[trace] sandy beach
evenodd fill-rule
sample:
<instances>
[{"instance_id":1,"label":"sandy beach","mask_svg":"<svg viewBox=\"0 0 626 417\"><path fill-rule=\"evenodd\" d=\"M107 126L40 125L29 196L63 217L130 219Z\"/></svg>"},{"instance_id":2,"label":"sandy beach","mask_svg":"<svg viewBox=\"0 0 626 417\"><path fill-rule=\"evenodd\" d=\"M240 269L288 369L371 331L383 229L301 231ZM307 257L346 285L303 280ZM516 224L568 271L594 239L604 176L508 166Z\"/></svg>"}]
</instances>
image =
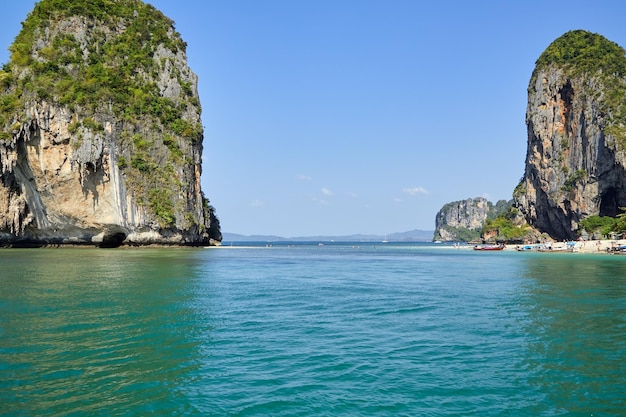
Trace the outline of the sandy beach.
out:
<instances>
[{"instance_id":1,"label":"sandy beach","mask_svg":"<svg viewBox=\"0 0 626 417\"><path fill-rule=\"evenodd\" d=\"M506 245L505 250L519 250L525 247L532 247L526 250L540 250L543 252L558 252L567 251L577 253L610 253L612 249L618 248L622 246L626 246L626 239L608 239L604 240L591 240L581 241L559 242L546 242L545 244L523 245L516 244L514 245Z\"/></svg>"}]
</instances>

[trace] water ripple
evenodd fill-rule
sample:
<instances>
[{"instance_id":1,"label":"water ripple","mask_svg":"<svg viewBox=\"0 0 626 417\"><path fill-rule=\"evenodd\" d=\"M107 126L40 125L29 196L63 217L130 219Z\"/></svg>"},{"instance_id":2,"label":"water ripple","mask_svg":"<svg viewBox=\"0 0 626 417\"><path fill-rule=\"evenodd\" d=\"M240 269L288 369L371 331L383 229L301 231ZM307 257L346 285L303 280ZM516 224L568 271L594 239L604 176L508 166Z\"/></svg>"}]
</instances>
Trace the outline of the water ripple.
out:
<instances>
[{"instance_id":1,"label":"water ripple","mask_svg":"<svg viewBox=\"0 0 626 417\"><path fill-rule=\"evenodd\" d=\"M408 246L362 246L167 251L106 251L84 250L0 252L4 269L0 278L0 407L4 415L71 415L348 416L479 415L484 416L617 415L626 408L624 397L626 306L626 266L614 258L537 257L524 254L476 254ZM84 256L90 255L90 263L66 261Z\"/></svg>"}]
</instances>

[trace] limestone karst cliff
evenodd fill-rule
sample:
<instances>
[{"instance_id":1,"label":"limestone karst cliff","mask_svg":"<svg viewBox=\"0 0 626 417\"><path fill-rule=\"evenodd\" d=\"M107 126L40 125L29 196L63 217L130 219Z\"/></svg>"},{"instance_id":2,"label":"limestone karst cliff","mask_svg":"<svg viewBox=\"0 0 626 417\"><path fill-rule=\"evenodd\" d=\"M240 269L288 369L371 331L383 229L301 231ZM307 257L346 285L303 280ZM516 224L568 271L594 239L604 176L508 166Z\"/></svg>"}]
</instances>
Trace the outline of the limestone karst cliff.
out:
<instances>
[{"instance_id":1,"label":"limestone karst cliff","mask_svg":"<svg viewBox=\"0 0 626 417\"><path fill-rule=\"evenodd\" d=\"M494 218L500 214L508 208L508 204L505 200L500 201L495 205L483 197L477 197L448 203L441 208L436 215L435 224L434 240L447 241L471 241L480 239L483 227L487 218Z\"/></svg>"},{"instance_id":2,"label":"limestone karst cliff","mask_svg":"<svg viewBox=\"0 0 626 417\"><path fill-rule=\"evenodd\" d=\"M524 177L514 192L515 204L530 225L556 239L571 239L576 237L579 221L590 215L615 216L626 203L626 60L623 48L599 35L580 30L568 32L554 41L539 57L529 83L526 117L528 142Z\"/></svg>"},{"instance_id":3,"label":"limestone karst cliff","mask_svg":"<svg viewBox=\"0 0 626 417\"><path fill-rule=\"evenodd\" d=\"M0 71L0 243L6 245L29 245L70 243L115 246L122 244L217 244L221 239L219 221L201 189L203 138L196 76L187 65L186 45L175 30L173 22L153 7L138 0L93 0L81 2L66 0L40 0L22 24L22 29L10 47L11 59Z\"/></svg>"}]
</instances>

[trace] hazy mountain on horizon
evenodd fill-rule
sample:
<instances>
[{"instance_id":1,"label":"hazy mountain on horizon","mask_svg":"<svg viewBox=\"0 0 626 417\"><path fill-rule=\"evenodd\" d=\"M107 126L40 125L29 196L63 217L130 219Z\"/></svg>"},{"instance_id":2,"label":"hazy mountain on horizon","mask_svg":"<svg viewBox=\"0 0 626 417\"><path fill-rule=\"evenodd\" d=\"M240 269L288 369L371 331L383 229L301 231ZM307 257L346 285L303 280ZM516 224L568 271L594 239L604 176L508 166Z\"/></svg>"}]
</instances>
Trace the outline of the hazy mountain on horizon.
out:
<instances>
[{"instance_id":1,"label":"hazy mountain on horizon","mask_svg":"<svg viewBox=\"0 0 626 417\"><path fill-rule=\"evenodd\" d=\"M223 244L230 241L249 241L247 242L256 241L352 241L375 242L380 242L385 240L391 242L429 242L433 240L434 230L416 230L394 233L386 235L362 234L343 235L339 236L325 235L313 236L285 237L273 235L245 235L233 233L223 232Z\"/></svg>"}]
</instances>

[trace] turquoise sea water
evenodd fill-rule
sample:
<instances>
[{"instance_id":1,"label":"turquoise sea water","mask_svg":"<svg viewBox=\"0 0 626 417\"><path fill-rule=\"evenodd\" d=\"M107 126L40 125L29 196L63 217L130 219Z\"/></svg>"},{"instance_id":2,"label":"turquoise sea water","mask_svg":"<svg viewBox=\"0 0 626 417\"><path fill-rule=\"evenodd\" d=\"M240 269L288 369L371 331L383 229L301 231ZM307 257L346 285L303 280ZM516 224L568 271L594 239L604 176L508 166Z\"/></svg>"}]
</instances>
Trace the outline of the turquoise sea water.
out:
<instances>
[{"instance_id":1,"label":"turquoise sea water","mask_svg":"<svg viewBox=\"0 0 626 417\"><path fill-rule=\"evenodd\" d=\"M626 414L626 256L501 252L485 253L432 245L388 244L339 244L207 249L49 249L0 251L0 415L9 416L467 416L617 416Z\"/></svg>"}]
</instances>

